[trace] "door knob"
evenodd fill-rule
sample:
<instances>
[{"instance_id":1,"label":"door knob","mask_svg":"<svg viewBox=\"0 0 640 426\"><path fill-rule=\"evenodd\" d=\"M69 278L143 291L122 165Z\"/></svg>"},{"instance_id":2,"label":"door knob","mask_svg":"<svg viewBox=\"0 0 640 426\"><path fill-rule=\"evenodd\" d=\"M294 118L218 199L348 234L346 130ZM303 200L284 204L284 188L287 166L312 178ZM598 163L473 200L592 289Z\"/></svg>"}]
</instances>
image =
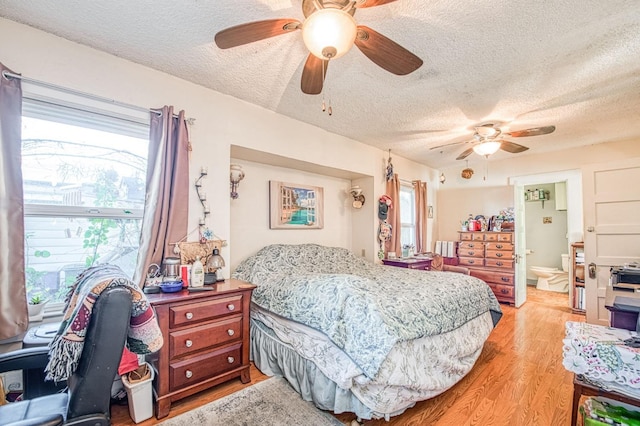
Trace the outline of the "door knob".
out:
<instances>
[{"instance_id":1,"label":"door knob","mask_svg":"<svg viewBox=\"0 0 640 426\"><path fill-rule=\"evenodd\" d=\"M587 227L587 231L590 232L594 232L595 230L596 229L592 226L588 226L590 227Z\"/></svg>"},{"instance_id":2,"label":"door knob","mask_svg":"<svg viewBox=\"0 0 640 426\"><path fill-rule=\"evenodd\" d=\"M588 265L589 277L589 278L594 279L596 278L596 264L592 262Z\"/></svg>"}]
</instances>

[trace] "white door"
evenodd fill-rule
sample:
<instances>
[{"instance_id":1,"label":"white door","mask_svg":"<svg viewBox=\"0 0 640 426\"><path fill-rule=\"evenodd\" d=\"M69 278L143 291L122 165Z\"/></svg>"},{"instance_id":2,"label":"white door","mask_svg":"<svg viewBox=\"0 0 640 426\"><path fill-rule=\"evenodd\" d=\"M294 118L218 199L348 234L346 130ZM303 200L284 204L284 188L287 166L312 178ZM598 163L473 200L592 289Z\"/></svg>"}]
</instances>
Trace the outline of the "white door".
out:
<instances>
[{"instance_id":1,"label":"white door","mask_svg":"<svg viewBox=\"0 0 640 426\"><path fill-rule=\"evenodd\" d=\"M621 266L629 262L640 260L640 157L618 162L583 166L583 180L584 218L586 317L586 322L604 325L609 325L609 313L604 306L606 287L609 283L610 271L611 266Z\"/></svg>"},{"instance_id":2,"label":"white door","mask_svg":"<svg viewBox=\"0 0 640 426\"><path fill-rule=\"evenodd\" d=\"M525 212L524 185L514 185L515 225L515 247L514 251L515 255L515 306L519 308L526 300L526 242L525 235L526 231L525 224Z\"/></svg>"}]
</instances>

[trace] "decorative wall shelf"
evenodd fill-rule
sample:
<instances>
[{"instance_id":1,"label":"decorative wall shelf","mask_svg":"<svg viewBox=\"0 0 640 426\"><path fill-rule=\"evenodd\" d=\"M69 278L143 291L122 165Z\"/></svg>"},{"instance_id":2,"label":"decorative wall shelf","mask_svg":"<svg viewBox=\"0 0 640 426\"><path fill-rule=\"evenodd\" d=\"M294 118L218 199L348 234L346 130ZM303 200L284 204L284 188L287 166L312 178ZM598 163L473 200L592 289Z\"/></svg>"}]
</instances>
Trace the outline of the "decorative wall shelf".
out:
<instances>
[{"instance_id":1,"label":"decorative wall shelf","mask_svg":"<svg viewBox=\"0 0 640 426\"><path fill-rule=\"evenodd\" d=\"M544 201L550 200L550 193L548 190L537 189L533 190L529 190L525 191L525 202L538 201L542 201L542 208L544 208Z\"/></svg>"}]
</instances>

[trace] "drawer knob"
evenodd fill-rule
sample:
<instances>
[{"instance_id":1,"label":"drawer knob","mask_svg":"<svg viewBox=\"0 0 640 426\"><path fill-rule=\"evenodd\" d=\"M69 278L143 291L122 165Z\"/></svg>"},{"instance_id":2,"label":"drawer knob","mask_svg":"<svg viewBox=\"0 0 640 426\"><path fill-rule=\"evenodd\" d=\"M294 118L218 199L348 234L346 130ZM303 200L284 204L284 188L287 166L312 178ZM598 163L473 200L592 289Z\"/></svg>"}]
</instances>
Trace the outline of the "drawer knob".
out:
<instances>
[{"instance_id":1,"label":"drawer knob","mask_svg":"<svg viewBox=\"0 0 640 426\"><path fill-rule=\"evenodd\" d=\"M191 378L193 376L193 372L190 370L186 370L185 374L186 378Z\"/></svg>"},{"instance_id":2,"label":"drawer knob","mask_svg":"<svg viewBox=\"0 0 640 426\"><path fill-rule=\"evenodd\" d=\"M227 308L231 311L235 310L235 308L234 304L229 304L228 303Z\"/></svg>"},{"instance_id":3,"label":"drawer knob","mask_svg":"<svg viewBox=\"0 0 640 426\"><path fill-rule=\"evenodd\" d=\"M505 289L501 289L501 293L504 294L508 294L509 292L509 291Z\"/></svg>"},{"instance_id":4,"label":"drawer knob","mask_svg":"<svg viewBox=\"0 0 640 426\"><path fill-rule=\"evenodd\" d=\"M474 251L470 251L467 253L471 256L475 255L474 254Z\"/></svg>"},{"instance_id":5,"label":"drawer knob","mask_svg":"<svg viewBox=\"0 0 640 426\"><path fill-rule=\"evenodd\" d=\"M473 260L468 260L468 263L471 264L475 263L475 261Z\"/></svg>"},{"instance_id":6,"label":"drawer knob","mask_svg":"<svg viewBox=\"0 0 640 426\"><path fill-rule=\"evenodd\" d=\"M501 280L504 282L509 282L509 278L507 277L501 277Z\"/></svg>"},{"instance_id":7,"label":"drawer knob","mask_svg":"<svg viewBox=\"0 0 640 426\"><path fill-rule=\"evenodd\" d=\"M504 255L501 253L496 253L496 257L501 257Z\"/></svg>"},{"instance_id":8,"label":"drawer knob","mask_svg":"<svg viewBox=\"0 0 640 426\"><path fill-rule=\"evenodd\" d=\"M230 356L230 357L227 358L228 363L231 364L235 361L235 358Z\"/></svg>"},{"instance_id":9,"label":"drawer knob","mask_svg":"<svg viewBox=\"0 0 640 426\"><path fill-rule=\"evenodd\" d=\"M469 243L469 247L472 248L474 247L474 244L473 243Z\"/></svg>"},{"instance_id":10,"label":"drawer knob","mask_svg":"<svg viewBox=\"0 0 640 426\"><path fill-rule=\"evenodd\" d=\"M504 247L503 246L502 244L498 244L497 243L496 248L500 249Z\"/></svg>"},{"instance_id":11,"label":"drawer knob","mask_svg":"<svg viewBox=\"0 0 640 426\"><path fill-rule=\"evenodd\" d=\"M189 312L188 311L185 315L186 319L190 320L193 319L193 313Z\"/></svg>"},{"instance_id":12,"label":"drawer knob","mask_svg":"<svg viewBox=\"0 0 640 426\"><path fill-rule=\"evenodd\" d=\"M233 336L235 333L233 329L228 329L227 333L228 333L229 336Z\"/></svg>"},{"instance_id":13,"label":"drawer knob","mask_svg":"<svg viewBox=\"0 0 640 426\"><path fill-rule=\"evenodd\" d=\"M496 264L498 266L503 266L503 262L499 261L497 261Z\"/></svg>"},{"instance_id":14,"label":"drawer knob","mask_svg":"<svg viewBox=\"0 0 640 426\"><path fill-rule=\"evenodd\" d=\"M187 348L193 347L192 346L193 344L192 340L186 340L185 344Z\"/></svg>"}]
</instances>

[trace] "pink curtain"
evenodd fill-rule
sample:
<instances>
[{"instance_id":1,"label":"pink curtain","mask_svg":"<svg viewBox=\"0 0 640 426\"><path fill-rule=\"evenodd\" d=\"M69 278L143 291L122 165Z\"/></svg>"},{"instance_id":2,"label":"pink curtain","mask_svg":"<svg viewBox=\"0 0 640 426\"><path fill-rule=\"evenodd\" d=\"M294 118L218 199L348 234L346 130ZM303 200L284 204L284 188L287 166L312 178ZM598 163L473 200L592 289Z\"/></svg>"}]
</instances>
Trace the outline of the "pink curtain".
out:
<instances>
[{"instance_id":1,"label":"pink curtain","mask_svg":"<svg viewBox=\"0 0 640 426\"><path fill-rule=\"evenodd\" d=\"M146 190L146 197L139 251L136 269L133 280L142 287L149 265L153 263L160 265L165 257L174 256L171 244L179 241L185 237L187 233L189 190L189 144L184 110L174 117L173 107L165 106L158 112L151 111L150 138Z\"/></svg>"},{"instance_id":2,"label":"pink curtain","mask_svg":"<svg viewBox=\"0 0 640 426\"><path fill-rule=\"evenodd\" d=\"M23 186L22 182L21 131L22 93L20 80L0 75L0 153L0 223L0 340L14 337L26 331L28 324L28 317L25 282L24 221ZM13 72L0 63L0 73Z\"/></svg>"},{"instance_id":3,"label":"pink curtain","mask_svg":"<svg viewBox=\"0 0 640 426\"><path fill-rule=\"evenodd\" d=\"M417 253L421 253L429 251L427 244L427 220L428 216L427 205L427 183L417 180L412 182L415 196L415 229L416 251Z\"/></svg>"},{"instance_id":4,"label":"pink curtain","mask_svg":"<svg viewBox=\"0 0 640 426\"><path fill-rule=\"evenodd\" d=\"M394 174L392 179L386 182L386 194L392 199L392 205L388 212L387 222L392 226L392 236L390 240L385 243L385 257L388 252L396 252L399 257L402 251L401 242L401 228L400 205L400 181L397 174Z\"/></svg>"}]
</instances>

